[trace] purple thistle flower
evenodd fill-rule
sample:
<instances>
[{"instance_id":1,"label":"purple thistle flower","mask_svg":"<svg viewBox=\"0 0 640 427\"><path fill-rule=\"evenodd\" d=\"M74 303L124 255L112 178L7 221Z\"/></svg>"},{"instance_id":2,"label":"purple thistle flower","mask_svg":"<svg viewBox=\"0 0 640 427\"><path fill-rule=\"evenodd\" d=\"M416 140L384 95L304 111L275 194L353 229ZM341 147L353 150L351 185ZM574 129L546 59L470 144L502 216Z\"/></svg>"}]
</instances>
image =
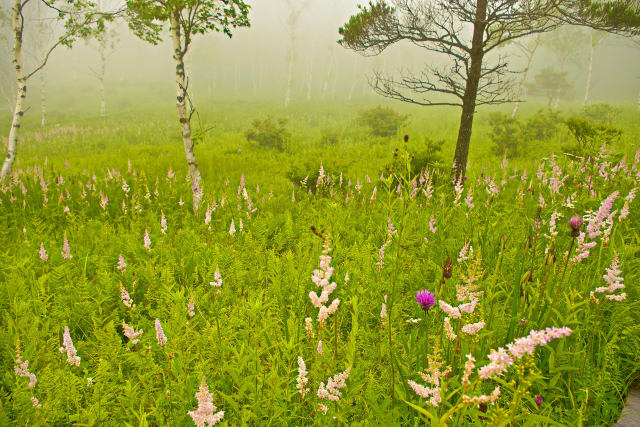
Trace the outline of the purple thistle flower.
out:
<instances>
[{"instance_id":1,"label":"purple thistle flower","mask_svg":"<svg viewBox=\"0 0 640 427\"><path fill-rule=\"evenodd\" d=\"M543 399L541 395L539 395L535 397L535 401L539 408L541 406Z\"/></svg>"},{"instance_id":2,"label":"purple thistle flower","mask_svg":"<svg viewBox=\"0 0 640 427\"><path fill-rule=\"evenodd\" d=\"M579 235L579 231L583 225L584 223L583 219L579 216L572 216L568 223L568 224L572 230L571 236L576 237Z\"/></svg>"},{"instance_id":3,"label":"purple thistle flower","mask_svg":"<svg viewBox=\"0 0 640 427\"><path fill-rule=\"evenodd\" d=\"M435 298L434 294L427 290L420 290L416 295L416 300L423 310L427 311L431 307L435 305Z\"/></svg>"}]
</instances>

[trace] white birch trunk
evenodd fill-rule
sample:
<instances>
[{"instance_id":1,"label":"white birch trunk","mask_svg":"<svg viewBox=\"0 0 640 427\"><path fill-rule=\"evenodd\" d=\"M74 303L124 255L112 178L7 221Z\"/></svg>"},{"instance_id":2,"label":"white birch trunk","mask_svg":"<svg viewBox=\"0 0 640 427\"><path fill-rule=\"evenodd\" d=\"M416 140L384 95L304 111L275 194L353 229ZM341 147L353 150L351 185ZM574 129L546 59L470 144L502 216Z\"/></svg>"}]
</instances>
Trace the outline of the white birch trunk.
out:
<instances>
[{"instance_id":1,"label":"white birch trunk","mask_svg":"<svg viewBox=\"0 0 640 427\"><path fill-rule=\"evenodd\" d=\"M46 124L47 105L46 88L46 79L44 70L42 70L40 79L41 83L41 89L40 87L41 93L41 127L44 128Z\"/></svg>"},{"instance_id":2,"label":"white birch trunk","mask_svg":"<svg viewBox=\"0 0 640 427\"><path fill-rule=\"evenodd\" d=\"M106 100L105 85L106 63L106 42L101 45L100 56L101 62L101 66L99 75L100 95L100 116L105 119L106 115Z\"/></svg>"},{"instance_id":3,"label":"white birch trunk","mask_svg":"<svg viewBox=\"0 0 640 427\"><path fill-rule=\"evenodd\" d=\"M182 47L182 40L179 19L176 12L170 16L171 31L174 52L173 56L176 69L177 101L176 103L182 134L189 175L192 177L194 187L200 188L201 182L201 177L194 151L194 144L191 136L190 117L187 108L187 83L185 74L184 57L186 49ZM200 191L197 190L193 192L193 205L194 211L198 211L200 200Z\"/></svg>"},{"instance_id":4,"label":"white birch trunk","mask_svg":"<svg viewBox=\"0 0 640 427\"><path fill-rule=\"evenodd\" d=\"M587 106L586 105L589 99L592 79L592 74L594 54L596 45L593 35L593 30L590 35L591 47L588 68L588 72L586 85L585 92L585 96L583 102L583 106Z\"/></svg>"},{"instance_id":5,"label":"white birch trunk","mask_svg":"<svg viewBox=\"0 0 640 427\"><path fill-rule=\"evenodd\" d=\"M289 105L291 97L291 91L293 79L294 57L293 45L290 49L288 56L288 67L286 85L285 97L284 102L284 106L286 109ZM293 39L292 42L293 44Z\"/></svg>"},{"instance_id":6,"label":"white birch trunk","mask_svg":"<svg viewBox=\"0 0 640 427\"><path fill-rule=\"evenodd\" d=\"M20 21L21 13L21 0L15 0L14 3L12 21L12 27L14 35L13 58L13 62L16 74L17 91L15 104L9 136L7 150L7 155L4 160L0 174L0 181L5 180L11 172L17 153L18 138L21 120L24 113L23 109L27 91L26 80L24 76L21 59L22 51L22 26Z\"/></svg>"},{"instance_id":7,"label":"white birch trunk","mask_svg":"<svg viewBox=\"0 0 640 427\"><path fill-rule=\"evenodd\" d=\"M534 55L539 45L540 41L540 35L538 35L532 48L527 54L527 61L525 69L523 71L522 77L519 83L516 99L513 111L511 116L512 118L516 116L519 109L520 101L523 92L527 77L532 61Z\"/></svg>"},{"instance_id":8,"label":"white birch trunk","mask_svg":"<svg viewBox=\"0 0 640 427\"><path fill-rule=\"evenodd\" d=\"M306 98L307 100L311 100L312 91L313 67L311 60L310 60L308 65L307 80L307 91Z\"/></svg>"}]
</instances>

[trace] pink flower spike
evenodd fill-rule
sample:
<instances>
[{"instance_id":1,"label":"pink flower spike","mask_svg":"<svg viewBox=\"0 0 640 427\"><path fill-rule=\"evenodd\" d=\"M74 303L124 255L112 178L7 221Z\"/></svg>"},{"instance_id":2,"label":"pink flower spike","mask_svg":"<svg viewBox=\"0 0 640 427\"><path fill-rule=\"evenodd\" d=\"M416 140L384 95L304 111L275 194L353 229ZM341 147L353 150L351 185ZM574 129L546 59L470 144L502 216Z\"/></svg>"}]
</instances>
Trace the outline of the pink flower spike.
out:
<instances>
[{"instance_id":1,"label":"pink flower spike","mask_svg":"<svg viewBox=\"0 0 640 427\"><path fill-rule=\"evenodd\" d=\"M44 247L43 242L41 242L41 246L39 252L40 257L43 262L45 262L48 260L48 256Z\"/></svg>"},{"instance_id":2,"label":"pink flower spike","mask_svg":"<svg viewBox=\"0 0 640 427\"><path fill-rule=\"evenodd\" d=\"M203 376L199 389L199 392L195 394L198 401L198 408L193 411L189 411L188 414L193 420L196 426L201 427L206 426L212 426L221 421L224 416L224 412L220 411L216 413L217 407L213 403L213 395L209 392L205 376Z\"/></svg>"},{"instance_id":3,"label":"pink flower spike","mask_svg":"<svg viewBox=\"0 0 640 427\"><path fill-rule=\"evenodd\" d=\"M126 264L124 258L122 254L121 255L120 253L119 258L117 265L117 269L123 273L123 275L126 271Z\"/></svg>"},{"instance_id":4,"label":"pink flower spike","mask_svg":"<svg viewBox=\"0 0 640 427\"><path fill-rule=\"evenodd\" d=\"M155 322L156 335L158 343L159 346L164 347L167 342L167 338L163 330L160 322L158 318L157 319L156 317Z\"/></svg>"}]
</instances>

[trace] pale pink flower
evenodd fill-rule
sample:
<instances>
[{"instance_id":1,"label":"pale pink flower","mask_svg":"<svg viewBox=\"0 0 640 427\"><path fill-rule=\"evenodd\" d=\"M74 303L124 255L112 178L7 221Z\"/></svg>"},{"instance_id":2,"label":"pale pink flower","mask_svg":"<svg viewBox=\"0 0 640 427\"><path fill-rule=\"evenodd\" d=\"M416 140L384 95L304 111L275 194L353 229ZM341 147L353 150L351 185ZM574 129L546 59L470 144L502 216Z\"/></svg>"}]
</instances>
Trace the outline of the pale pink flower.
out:
<instances>
[{"instance_id":1,"label":"pale pink flower","mask_svg":"<svg viewBox=\"0 0 640 427\"><path fill-rule=\"evenodd\" d=\"M622 293L618 295L606 295L605 298L609 300L617 301L619 302L625 299L626 299L626 293L622 292L624 293Z\"/></svg>"},{"instance_id":2,"label":"pale pink flower","mask_svg":"<svg viewBox=\"0 0 640 427\"><path fill-rule=\"evenodd\" d=\"M147 229L145 229L144 242L144 246L150 253L151 249L151 240Z\"/></svg>"},{"instance_id":3,"label":"pale pink flower","mask_svg":"<svg viewBox=\"0 0 640 427\"><path fill-rule=\"evenodd\" d=\"M41 245L39 250L39 254L42 261L45 262L48 260L48 254L47 254L43 244L43 242L41 242Z\"/></svg>"},{"instance_id":4,"label":"pale pink flower","mask_svg":"<svg viewBox=\"0 0 640 427\"><path fill-rule=\"evenodd\" d=\"M450 317L445 317L444 322L444 326L447 338L451 341L455 340L457 336L454 332L450 322Z\"/></svg>"},{"instance_id":5,"label":"pale pink flower","mask_svg":"<svg viewBox=\"0 0 640 427\"><path fill-rule=\"evenodd\" d=\"M195 305L193 297L191 297L188 302L187 306L188 310L188 316L192 318L193 317L195 316Z\"/></svg>"},{"instance_id":6,"label":"pale pink flower","mask_svg":"<svg viewBox=\"0 0 640 427\"><path fill-rule=\"evenodd\" d=\"M43 407L42 406L39 402L37 398L33 397L31 397L31 400L34 407L39 409L39 408Z\"/></svg>"},{"instance_id":7,"label":"pale pink flower","mask_svg":"<svg viewBox=\"0 0 640 427\"><path fill-rule=\"evenodd\" d=\"M595 238L601 234L601 229L605 219L609 217L613 204L619 194L619 191L615 191L603 201L599 209L592 218L591 218L587 227L587 231L591 239Z\"/></svg>"},{"instance_id":8,"label":"pale pink flower","mask_svg":"<svg viewBox=\"0 0 640 427\"><path fill-rule=\"evenodd\" d=\"M479 331L485 326L485 322L481 321L476 323L464 325L461 329L462 332L469 335L474 335Z\"/></svg>"},{"instance_id":9,"label":"pale pink flower","mask_svg":"<svg viewBox=\"0 0 640 427\"><path fill-rule=\"evenodd\" d=\"M439 300L438 302L441 309L449 316L456 319L460 319L461 315L460 311L458 307L453 307L442 300Z\"/></svg>"},{"instance_id":10,"label":"pale pink flower","mask_svg":"<svg viewBox=\"0 0 640 427\"><path fill-rule=\"evenodd\" d=\"M195 394L198 401L198 407L196 410L188 412L197 427L212 426L221 421L224 416L224 412L220 411L216 413L217 407L213 403L213 395L209 392L205 376L203 376L199 389L199 392Z\"/></svg>"},{"instance_id":11,"label":"pale pink flower","mask_svg":"<svg viewBox=\"0 0 640 427\"><path fill-rule=\"evenodd\" d=\"M159 346L164 347L164 346L167 342L167 338L163 330L160 322L158 318L156 318L155 321L156 336L158 343Z\"/></svg>"},{"instance_id":12,"label":"pale pink flower","mask_svg":"<svg viewBox=\"0 0 640 427\"><path fill-rule=\"evenodd\" d=\"M491 395L484 395L471 397L463 394L463 403L466 404L477 404L477 405L490 403L494 404L497 399L499 398L500 394L500 388L498 385L494 390Z\"/></svg>"},{"instance_id":13,"label":"pale pink flower","mask_svg":"<svg viewBox=\"0 0 640 427\"><path fill-rule=\"evenodd\" d=\"M143 329L140 329L137 333L133 327L128 325L123 321L122 325L124 333L124 334L127 338L131 340L131 343L135 345L139 342L139 338L141 337L143 333Z\"/></svg>"},{"instance_id":14,"label":"pale pink flower","mask_svg":"<svg viewBox=\"0 0 640 427\"><path fill-rule=\"evenodd\" d=\"M69 243L67 239L67 235L65 230L63 240L63 246L61 254L62 254L63 258L68 259L74 258L73 257L70 253L70 248Z\"/></svg>"},{"instance_id":15,"label":"pale pink flower","mask_svg":"<svg viewBox=\"0 0 640 427\"><path fill-rule=\"evenodd\" d=\"M214 273L214 280L210 282L210 286L221 288L223 281L221 274L218 267L216 267L216 269Z\"/></svg>"},{"instance_id":16,"label":"pale pink flower","mask_svg":"<svg viewBox=\"0 0 640 427\"><path fill-rule=\"evenodd\" d=\"M552 340L568 336L573 332L568 327L558 328L553 327L540 331L532 330L528 336L516 339L513 343L507 345L508 351L501 347L497 351L492 349L489 356L490 363L484 366L478 370L478 377L484 380L496 376L501 376L516 360L520 359L527 354L532 355L537 346L544 346Z\"/></svg>"},{"instance_id":17,"label":"pale pink flower","mask_svg":"<svg viewBox=\"0 0 640 427\"><path fill-rule=\"evenodd\" d=\"M426 387L419 384L411 380L407 380L408 384L417 395L425 399L429 399L429 403L436 408L441 401L440 390L437 386L432 388Z\"/></svg>"},{"instance_id":18,"label":"pale pink flower","mask_svg":"<svg viewBox=\"0 0 640 427\"><path fill-rule=\"evenodd\" d=\"M383 327L385 323L385 319L387 318L387 308L386 304L387 300L387 295L384 295L384 302L383 302L380 314L381 320L382 318Z\"/></svg>"},{"instance_id":19,"label":"pale pink flower","mask_svg":"<svg viewBox=\"0 0 640 427\"><path fill-rule=\"evenodd\" d=\"M346 380L349 378L350 368L347 368L344 372L337 374L332 377L328 378L326 388L324 382L321 383L319 387L317 392L317 396L322 399L338 402L343 393L339 389L346 388Z\"/></svg>"},{"instance_id":20,"label":"pale pink flower","mask_svg":"<svg viewBox=\"0 0 640 427\"><path fill-rule=\"evenodd\" d=\"M465 202L467 205L470 211L474 209L475 206L473 202L473 197L472 192L468 192L467 196L466 197Z\"/></svg>"},{"instance_id":21,"label":"pale pink flower","mask_svg":"<svg viewBox=\"0 0 640 427\"><path fill-rule=\"evenodd\" d=\"M432 214L429 223L430 232L435 234L437 230L436 224L436 220L434 214Z\"/></svg>"},{"instance_id":22,"label":"pale pink flower","mask_svg":"<svg viewBox=\"0 0 640 427\"><path fill-rule=\"evenodd\" d=\"M126 272L126 264L124 258L122 254L120 254L119 257L117 265L117 269L123 274Z\"/></svg>"},{"instance_id":23,"label":"pale pink flower","mask_svg":"<svg viewBox=\"0 0 640 427\"><path fill-rule=\"evenodd\" d=\"M571 259L571 263L576 264L585 259L590 255L590 250L597 245L597 242L585 242L586 235L584 232L580 232L577 239L578 244L576 250L576 255Z\"/></svg>"},{"instance_id":24,"label":"pale pink flower","mask_svg":"<svg viewBox=\"0 0 640 427\"><path fill-rule=\"evenodd\" d=\"M308 317L305 320L305 331L308 337L310 338L314 338L313 326L312 322L312 318Z\"/></svg>"},{"instance_id":25,"label":"pale pink flower","mask_svg":"<svg viewBox=\"0 0 640 427\"><path fill-rule=\"evenodd\" d=\"M619 259L618 254L614 252L614 257L611 266L606 269L607 274L603 275L603 278L608 285L604 287L599 287L595 289L595 293L604 293L606 299L616 301L623 301L626 297L626 293L622 293L618 295L612 295L615 291L626 288L624 284L623 285L624 278L621 276L622 272L619 268ZM592 291L591 299L595 302L599 302Z\"/></svg>"},{"instance_id":26,"label":"pale pink flower","mask_svg":"<svg viewBox=\"0 0 640 427\"><path fill-rule=\"evenodd\" d=\"M323 326L327 318L336 311L340 303L340 299L334 299L328 307L324 305L329 299L329 295L336 289L337 285L335 282L331 282L331 278L334 272L334 268L330 265L333 258L329 255L332 250L329 245L330 241L329 237L326 237L323 246L323 251L319 258L319 263L320 269L313 270L312 279L313 283L322 289L320 295L310 290L309 297L314 307L319 308L318 319L321 328Z\"/></svg>"},{"instance_id":27,"label":"pale pink flower","mask_svg":"<svg viewBox=\"0 0 640 427\"><path fill-rule=\"evenodd\" d=\"M475 361L476 361L472 354L467 354L466 356L468 360L465 363L465 369L462 380L462 384L465 385L470 385L469 378L475 368Z\"/></svg>"},{"instance_id":28,"label":"pale pink flower","mask_svg":"<svg viewBox=\"0 0 640 427\"><path fill-rule=\"evenodd\" d=\"M229 233L233 237L236 232L236 230L234 221L233 218L230 226Z\"/></svg>"},{"instance_id":29,"label":"pale pink flower","mask_svg":"<svg viewBox=\"0 0 640 427\"><path fill-rule=\"evenodd\" d=\"M162 210L161 213L161 232L162 234L166 234L167 228L167 223L166 218Z\"/></svg>"},{"instance_id":30,"label":"pale pink flower","mask_svg":"<svg viewBox=\"0 0 640 427\"><path fill-rule=\"evenodd\" d=\"M129 308L134 309L135 305L127 290L120 283L120 289L121 299L124 305Z\"/></svg>"},{"instance_id":31,"label":"pale pink flower","mask_svg":"<svg viewBox=\"0 0 640 427\"><path fill-rule=\"evenodd\" d=\"M319 340L317 346L317 351L319 355L322 355L323 353L323 349L322 342L323 341Z\"/></svg>"},{"instance_id":32,"label":"pale pink flower","mask_svg":"<svg viewBox=\"0 0 640 427\"><path fill-rule=\"evenodd\" d=\"M308 379L307 377L308 373L306 369L306 366L303 359L299 355L298 360L298 372L297 383L296 388L301 397L304 398L306 394L311 390L306 387L308 383Z\"/></svg>"},{"instance_id":33,"label":"pale pink flower","mask_svg":"<svg viewBox=\"0 0 640 427\"><path fill-rule=\"evenodd\" d=\"M28 378L29 382L28 387L33 388L37 381L36 375L28 371L29 360L22 362L20 353L18 352L16 356L14 371L19 377Z\"/></svg>"},{"instance_id":34,"label":"pale pink flower","mask_svg":"<svg viewBox=\"0 0 640 427\"><path fill-rule=\"evenodd\" d=\"M458 263L462 263L462 262L470 259L470 258L473 254L473 247L471 246L471 242L470 240L465 243L459 254Z\"/></svg>"},{"instance_id":35,"label":"pale pink flower","mask_svg":"<svg viewBox=\"0 0 640 427\"><path fill-rule=\"evenodd\" d=\"M69 330L68 326L65 326L64 330L63 339L63 346L59 348L59 352L67 354L67 362L71 365L79 366L80 362L80 357L78 357L76 353L77 353L72 341Z\"/></svg>"}]
</instances>

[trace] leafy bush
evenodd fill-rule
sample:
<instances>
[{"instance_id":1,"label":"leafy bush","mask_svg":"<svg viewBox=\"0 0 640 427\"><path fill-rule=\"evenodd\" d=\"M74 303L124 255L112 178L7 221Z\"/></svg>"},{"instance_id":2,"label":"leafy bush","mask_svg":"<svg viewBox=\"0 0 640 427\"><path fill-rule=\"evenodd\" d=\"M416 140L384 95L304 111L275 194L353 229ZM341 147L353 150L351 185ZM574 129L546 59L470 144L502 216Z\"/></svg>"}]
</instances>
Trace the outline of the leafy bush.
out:
<instances>
[{"instance_id":1,"label":"leafy bush","mask_svg":"<svg viewBox=\"0 0 640 427\"><path fill-rule=\"evenodd\" d=\"M323 146L326 145L336 145L339 141L342 135L341 131L336 130L332 130L328 129L330 130L323 130L321 134L321 138L320 141Z\"/></svg>"},{"instance_id":2,"label":"leafy bush","mask_svg":"<svg viewBox=\"0 0 640 427\"><path fill-rule=\"evenodd\" d=\"M282 118L277 119L277 123L272 117L268 117L264 120L254 119L252 123L252 127L245 132L245 136L248 141L256 141L261 147L276 149L283 151L285 144L290 138L290 134L285 127L289 120Z\"/></svg>"},{"instance_id":3,"label":"leafy bush","mask_svg":"<svg viewBox=\"0 0 640 427\"><path fill-rule=\"evenodd\" d=\"M400 127L408 118L408 116L399 114L390 108L378 106L377 107L360 111L358 117L358 122L370 129L370 133L375 136L388 137L396 135Z\"/></svg>"},{"instance_id":4,"label":"leafy bush","mask_svg":"<svg viewBox=\"0 0 640 427\"><path fill-rule=\"evenodd\" d=\"M555 136L562 126L562 116L560 112L548 108L546 109L540 109L536 111L533 116L528 119L526 123L526 128L525 132L528 139L532 140L541 141L549 140Z\"/></svg>"},{"instance_id":5,"label":"leafy bush","mask_svg":"<svg viewBox=\"0 0 640 427\"><path fill-rule=\"evenodd\" d=\"M582 115L585 119L596 123L608 125L612 125L614 119L619 116L622 112L620 108L614 107L607 103L601 103L585 106L583 110Z\"/></svg>"},{"instance_id":6,"label":"leafy bush","mask_svg":"<svg viewBox=\"0 0 640 427\"><path fill-rule=\"evenodd\" d=\"M523 147L526 143L526 136L525 127L518 119L511 117L507 114L495 112L490 115L489 120L489 124L492 130L489 136L494 145L493 150L496 154L501 156L506 154L510 157L517 157Z\"/></svg>"},{"instance_id":7,"label":"leafy bush","mask_svg":"<svg viewBox=\"0 0 640 427\"><path fill-rule=\"evenodd\" d=\"M492 129L490 137L494 145L493 149L494 153L500 156L506 155L510 157L517 157L525 152L528 146L534 141L547 141L551 139L556 135L562 124L562 119L559 112L549 109L540 109L525 122L502 113L491 113L489 120L489 124Z\"/></svg>"},{"instance_id":8,"label":"leafy bush","mask_svg":"<svg viewBox=\"0 0 640 427\"><path fill-rule=\"evenodd\" d=\"M570 132L574 137L576 141L576 145L572 146L564 146L565 151L578 155L593 155L597 153L598 148L604 144L609 145L618 140L623 132L619 129L608 125L595 123L589 121L581 118L572 117L564 121Z\"/></svg>"}]
</instances>

